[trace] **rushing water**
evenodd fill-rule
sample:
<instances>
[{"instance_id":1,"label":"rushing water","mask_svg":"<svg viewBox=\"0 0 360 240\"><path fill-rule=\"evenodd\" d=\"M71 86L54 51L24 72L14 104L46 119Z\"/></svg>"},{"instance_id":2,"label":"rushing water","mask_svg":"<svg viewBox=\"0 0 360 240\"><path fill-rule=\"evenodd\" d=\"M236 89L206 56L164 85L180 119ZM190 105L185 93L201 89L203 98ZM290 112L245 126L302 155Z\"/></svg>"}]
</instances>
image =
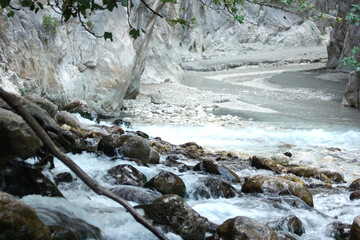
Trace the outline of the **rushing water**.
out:
<instances>
[{"instance_id":1,"label":"rushing water","mask_svg":"<svg viewBox=\"0 0 360 240\"><path fill-rule=\"evenodd\" d=\"M279 118L279 124L273 121L268 121L259 115L257 121L251 121L243 127L223 127L215 125L198 126L153 125L137 124L133 125L134 129L143 131L154 137L158 136L167 141L177 144L193 141L212 150L225 150L259 155L270 156L288 151L292 152L294 160L308 164L333 168L343 171L347 183L333 184L333 189L313 192L314 200L314 209L306 206L294 207L286 199L295 197L288 196L274 197L263 194L257 195L243 194L231 199L198 199L194 193L199 179L206 176L191 171L185 172L179 172L177 168L169 168L162 165L147 167L139 166L132 162L119 159L111 162L109 157L92 153L85 153L76 155L68 154L78 165L92 177L104 186L109 188L113 187L111 181L105 177L107 170L119 164L129 163L147 176L148 180L164 169L171 171L181 177L187 186L187 203L203 216L217 224L236 216L246 216L271 226L276 221L291 214L296 215L303 223L306 233L300 237L296 235L290 235L298 239L310 240L325 239L333 239L329 234L329 224L336 221L351 224L353 220L360 212L359 200L349 201L349 191L343 186L348 186L352 180L360 176L360 136L359 113L345 109L331 116L327 110L335 101L340 109L339 100L320 102L316 100L317 105L326 106L320 110L323 114L315 113L320 123L311 125L305 118L299 119L290 114ZM105 238L114 240L125 239L154 239L153 235L138 223L116 203L92 192L78 179L71 183L60 183L59 188L67 199L62 199L34 196L25 196L22 200L36 209L43 221L47 224L52 224L52 218L46 215L46 209L60 210L67 215L82 219L100 228ZM240 176L246 176L258 174L273 175L271 171L246 169L235 171ZM60 161L55 160L56 168L51 171L54 175L68 170ZM177 234L167 233L169 239L182 239ZM241 184L232 184L236 189L241 190ZM197 162L187 162L188 165L195 165ZM277 106L270 101L267 106ZM336 91L332 91L331 95L336 97ZM292 118L297 119L292 122L286 122ZM254 117L256 113L248 113ZM131 201L132 206L137 204ZM163 155L161 161L165 160Z\"/></svg>"}]
</instances>

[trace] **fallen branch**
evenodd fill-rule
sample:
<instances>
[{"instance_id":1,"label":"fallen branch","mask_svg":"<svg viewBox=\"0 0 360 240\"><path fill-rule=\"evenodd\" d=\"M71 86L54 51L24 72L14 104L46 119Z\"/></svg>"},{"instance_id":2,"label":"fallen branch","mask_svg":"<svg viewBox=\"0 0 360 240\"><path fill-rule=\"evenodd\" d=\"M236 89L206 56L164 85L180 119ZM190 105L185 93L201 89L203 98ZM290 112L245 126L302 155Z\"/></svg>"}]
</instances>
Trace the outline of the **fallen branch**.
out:
<instances>
[{"instance_id":1,"label":"fallen branch","mask_svg":"<svg viewBox=\"0 0 360 240\"><path fill-rule=\"evenodd\" d=\"M117 202L123 206L135 219L138 222L144 226L160 239L167 240L168 238L161 232L152 225L131 206L127 201L113 193L99 184L89 176L75 163L65 154L61 151L57 147L50 138L45 131L33 117L24 107L23 102L20 98L13 94L7 92L2 88L0 86L0 97L10 106L27 122L37 135L43 142L47 146L51 153L55 156L74 172L86 185L96 193L100 195L103 195Z\"/></svg>"}]
</instances>

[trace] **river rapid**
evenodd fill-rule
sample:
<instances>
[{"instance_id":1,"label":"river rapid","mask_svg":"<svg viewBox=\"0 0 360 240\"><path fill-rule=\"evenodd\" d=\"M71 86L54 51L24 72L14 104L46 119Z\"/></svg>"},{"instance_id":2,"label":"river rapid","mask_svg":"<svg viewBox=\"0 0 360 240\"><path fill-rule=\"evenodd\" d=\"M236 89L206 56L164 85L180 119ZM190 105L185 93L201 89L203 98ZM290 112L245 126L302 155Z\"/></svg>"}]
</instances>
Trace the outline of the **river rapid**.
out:
<instances>
[{"instance_id":1,"label":"river rapid","mask_svg":"<svg viewBox=\"0 0 360 240\"><path fill-rule=\"evenodd\" d=\"M342 74L321 69L316 65L296 65L296 66L261 68L247 68L214 72L186 72L185 86L214 94L229 94L235 96L238 100L258 108L239 109L228 104L212 108L212 113L215 119L235 118L240 123L232 124L224 124L220 121L203 121L200 125L186 124L186 115L181 116L184 125L155 118L150 123L137 115L132 115L126 119L132 122L132 130L140 130L154 137L160 137L164 140L176 144L195 142L212 151L224 150L231 151L243 156L261 155L269 157L291 151L293 163L318 166L335 169L343 173L346 182L331 185L333 189L310 189L314 198L314 208L304 206L294 206L287 201L291 196L282 196L276 197L265 194L238 194L233 198L204 199L197 197L195 190L200 179L207 176L191 171L181 172L176 168L167 167L163 165L139 166L136 163L119 158L114 161L105 155L85 152L81 154L68 154L81 168L105 187L113 188L111 181L105 177L107 170L119 164L131 164L150 179L162 170L170 171L181 177L187 187L186 202L201 215L218 225L230 218L237 216L247 216L270 226L283 217L293 214L301 220L306 232L300 236L284 231L295 239L309 240L326 239L335 239L331 236L330 223L337 222L351 224L354 218L360 214L360 200L349 201L350 192L345 188L355 179L360 177L360 111L341 107L341 100L346 80ZM124 239L156 239L151 233L139 224L120 206L111 200L93 193L77 178L73 183L61 183L58 187L67 199L43 197L34 195L24 197L20 199L34 208L46 225L50 225L57 221L47 214L49 209L60 210L66 215L82 219L100 228L105 239L117 240ZM271 176L275 174L269 170L238 169L234 171L241 177L261 174ZM50 177L69 170L60 161L55 160L55 169L45 173ZM177 234L167 233L169 239L182 239ZM94 123L79 117L83 124L94 125ZM183 161L190 166L194 166L198 161ZM241 184L231 184L240 192ZM161 155L160 162L164 161L166 156ZM211 106L213 99L208 99ZM105 121L100 124L110 124ZM131 202L134 206L139 203Z\"/></svg>"}]
</instances>

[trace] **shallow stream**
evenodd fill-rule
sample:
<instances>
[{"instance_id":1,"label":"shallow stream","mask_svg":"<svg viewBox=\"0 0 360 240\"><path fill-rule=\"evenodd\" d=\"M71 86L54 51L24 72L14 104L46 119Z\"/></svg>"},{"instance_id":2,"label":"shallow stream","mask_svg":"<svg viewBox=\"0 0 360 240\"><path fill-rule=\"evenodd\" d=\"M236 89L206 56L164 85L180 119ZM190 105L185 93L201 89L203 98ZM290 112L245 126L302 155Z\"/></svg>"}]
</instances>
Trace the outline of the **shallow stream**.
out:
<instances>
[{"instance_id":1,"label":"shallow stream","mask_svg":"<svg viewBox=\"0 0 360 240\"><path fill-rule=\"evenodd\" d=\"M105 177L106 171L119 164L129 163L147 176L148 180L164 169L171 171L181 177L187 188L186 202L203 216L217 224L236 216L246 216L271 226L275 221L292 214L300 218L305 228L305 234L299 236L289 233L293 238L306 240L331 239L329 223L337 222L351 224L355 216L360 215L360 200L349 201L350 192L345 188L355 179L360 177L360 111L341 107L340 103L345 85L344 79L336 80L326 77L324 71L313 71L301 72L297 71L285 72L280 69L272 69L278 71L264 74L249 74L251 70L246 70L247 74L245 78L241 78L242 70L216 74L187 72L186 85L209 91L215 91L236 94L244 101L274 110L276 113L270 114L255 112L238 112L219 108L217 114L231 114L241 116L244 120L243 127L211 125L199 126L186 126L133 123L133 128L175 144L179 144L193 141L212 150L225 150L254 155L270 156L290 151L295 161L306 164L337 169L344 173L346 183L334 184L332 189L313 189L314 207L300 206L295 207L287 201L290 197L276 197L263 194L238 194L236 198L224 199L199 199L194 192L199 179L208 176L191 171L179 172L177 168L171 168L161 165L154 165L149 167L139 166L136 163L119 159L112 162L108 156L91 153L85 153L78 155L68 154L80 167L107 188L113 188L111 181ZM22 200L36 209L44 222L50 225L52 220L47 216L47 209L59 210L68 215L82 219L100 228L104 237L111 240L130 239L154 239L153 235L138 223L116 203L93 193L78 179L72 183L60 183L59 188L67 199L63 199L35 196L25 196ZM235 172L241 177L260 174L273 175L269 170L239 169ZM60 161L56 160L53 175L69 170ZM169 239L182 239L177 234L167 233ZM236 189L241 190L241 184L232 184ZM198 163L186 161L187 166ZM167 156L161 156L161 162ZM132 206L139 203L131 202Z\"/></svg>"}]
</instances>

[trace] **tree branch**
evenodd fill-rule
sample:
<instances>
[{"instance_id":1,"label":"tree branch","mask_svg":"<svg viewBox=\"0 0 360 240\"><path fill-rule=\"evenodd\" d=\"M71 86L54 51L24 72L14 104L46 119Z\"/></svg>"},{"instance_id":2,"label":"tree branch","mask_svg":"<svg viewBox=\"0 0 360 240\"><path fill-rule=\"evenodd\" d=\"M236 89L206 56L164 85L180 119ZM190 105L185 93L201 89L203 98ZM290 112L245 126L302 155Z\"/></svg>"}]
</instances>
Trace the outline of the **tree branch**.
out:
<instances>
[{"instance_id":1,"label":"tree branch","mask_svg":"<svg viewBox=\"0 0 360 240\"><path fill-rule=\"evenodd\" d=\"M157 12L152 9L144 0L141 0L141 1L146 7L147 8L154 14L162 18L163 18L163 16Z\"/></svg>"},{"instance_id":2,"label":"tree branch","mask_svg":"<svg viewBox=\"0 0 360 240\"><path fill-rule=\"evenodd\" d=\"M37 135L43 142L47 146L51 153L55 156L74 172L86 185L96 193L100 195L103 195L117 202L123 206L135 219L138 222L144 226L160 239L165 240L169 240L165 235L152 225L131 206L127 201L113 193L99 184L89 176L75 163L65 154L57 148L45 131L33 117L24 107L21 99L13 94L7 92L2 88L0 86L0 97L10 106L27 122Z\"/></svg>"}]
</instances>

